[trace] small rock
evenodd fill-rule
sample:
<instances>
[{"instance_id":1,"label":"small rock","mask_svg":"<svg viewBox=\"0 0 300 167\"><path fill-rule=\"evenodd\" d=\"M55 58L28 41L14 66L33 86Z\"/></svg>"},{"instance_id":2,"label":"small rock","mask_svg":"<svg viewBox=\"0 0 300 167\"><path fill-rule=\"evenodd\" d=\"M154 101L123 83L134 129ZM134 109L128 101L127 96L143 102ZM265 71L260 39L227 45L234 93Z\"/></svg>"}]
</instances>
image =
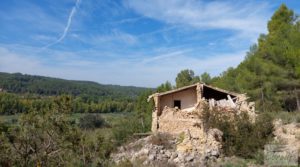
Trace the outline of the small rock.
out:
<instances>
[{"instance_id":1,"label":"small rock","mask_svg":"<svg viewBox=\"0 0 300 167\"><path fill-rule=\"evenodd\" d=\"M188 162L192 161L194 158L194 156L190 155L186 157L185 156L185 160Z\"/></svg>"},{"instance_id":2,"label":"small rock","mask_svg":"<svg viewBox=\"0 0 300 167\"><path fill-rule=\"evenodd\" d=\"M166 159L170 158L166 155L164 154L163 154L162 157Z\"/></svg>"},{"instance_id":3,"label":"small rock","mask_svg":"<svg viewBox=\"0 0 300 167\"><path fill-rule=\"evenodd\" d=\"M160 150L164 148L164 146L157 146L157 149Z\"/></svg>"},{"instance_id":4,"label":"small rock","mask_svg":"<svg viewBox=\"0 0 300 167\"><path fill-rule=\"evenodd\" d=\"M179 152L178 155L179 160L180 159L184 159L184 157L183 153Z\"/></svg>"},{"instance_id":5,"label":"small rock","mask_svg":"<svg viewBox=\"0 0 300 167\"><path fill-rule=\"evenodd\" d=\"M174 159L178 157L178 154L175 152L173 152L171 156L171 159Z\"/></svg>"},{"instance_id":6,"label":"small rock","mask_svg":"<svg viewBox=\"0 0 300 167\"><path fill-rule=\"evenodd\" d=\"M172 154L171 153L168 149L166 152L165 150L165 154L167 157L171 157Z\"/></svg>"},{"instance_id":7,"label":"small rock","mask_svg":"<svg viewBox=\"0 0 300 167\"><path fill-rule=\"evenodd\" d=\"M154 154L150 154L148 157L148 158L149 161L153 161L155 159L155 155Z\"/></svg>"},{"instance_id":8,"label":"small rock","mask_svg":"<svg viewBox=\"0 0 300 167\"><path fill-rule=\"evenodd\" d=\"M178 157L173 160L176 164L177 163L180 162L179 158Z\"/></svg>"},{"instance_id":9,"label":"small rock","mask_svg":"<svg viewBox=\"0 0 300 167\"><path fill-rule=\"evenodd\" d=\"M147 155L149 154L149 150L145 148L141 150L141 153Z\"/></svg>"},{"instance_id":10,"label":"small rock","mask_svg":"<svg viewBox=\"0 0 300 167\"><path fill-rule=\"evenodd\" d=\"M125 150L125 149L122 145L119 150L120 152L124 152Z\"/></svg>"},{"instance_id":11,"label":"small rock","mask_svg":"<svg viewBox=\"0 0 300 167\"><path fill-rule=\"evenodd\" d=\"M211 155L217 157L219 157L219 152L217 150L213 150L212 152L211 150Z\"/></svg>"},{"instance_id":12,"label":"small rock","mask_svg":"<svg viewBox=\"0 0 300 167\"><path fill-rule=\"evenodd\" d=\"M149 163L146 159L143 163L144 166L148 165Z\"/></svg>"}]
</instances>

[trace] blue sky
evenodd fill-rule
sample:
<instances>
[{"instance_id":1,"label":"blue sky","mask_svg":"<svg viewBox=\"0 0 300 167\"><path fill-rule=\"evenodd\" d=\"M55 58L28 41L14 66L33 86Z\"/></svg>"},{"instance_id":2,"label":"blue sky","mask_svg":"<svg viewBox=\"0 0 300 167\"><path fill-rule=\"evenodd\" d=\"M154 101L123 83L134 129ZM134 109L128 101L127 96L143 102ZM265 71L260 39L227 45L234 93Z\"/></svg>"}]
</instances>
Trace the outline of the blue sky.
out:
<instances>
[{"instance_id":1,"label":"blue sky","mask_svg":"<svg viewBox=\"0 0 300 167\"><path fill-rule=\"evenodd\" d=\"M279 5L283 3L300 15L300 0L283 1L275 0L266 1L256 0L243 1L207 0L128 0L121 1L102 0L0 0L0 72L19 72L29 74L49 76L77 80L88 80L106 84L132 85L137 86L154 87L168 80L173 83L177 73L183 69L193 69L197 75L208 71L211 75L216 76L229 67L236 67L243 59L250 46L256 42L259 34L268 32L265 25Z\"/></svg>"}]
</instances>

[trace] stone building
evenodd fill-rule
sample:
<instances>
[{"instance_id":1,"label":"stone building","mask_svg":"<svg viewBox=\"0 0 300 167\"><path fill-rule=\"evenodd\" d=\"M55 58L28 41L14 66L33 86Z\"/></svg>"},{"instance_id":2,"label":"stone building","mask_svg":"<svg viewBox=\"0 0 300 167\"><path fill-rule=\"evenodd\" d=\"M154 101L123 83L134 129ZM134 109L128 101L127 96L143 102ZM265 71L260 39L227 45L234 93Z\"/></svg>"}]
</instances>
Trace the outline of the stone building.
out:
<instances>
[{"instance_id":1,"label":"stone building","mask_svg":"<svg viewBox=\"0 0 300 167\"><path fill-rule=\"evenodd\" d=\"M254 102L247 103L247 98L245 94L240 94L231 92L202 83L198 83L191 85L161 93L156 93L148 97L148 101L153 98L155 105L154 110L152 114L152 132L167 132L173 134L178 134L188 129L190 130L194 128L197 123L197 119L195 119L195 115L192 114L195 109L199 107L202 108L206 103L210 107L219 107L225 110L234 109L238 111L248 111L254 114Z\"/></svg>"}]
</instances>

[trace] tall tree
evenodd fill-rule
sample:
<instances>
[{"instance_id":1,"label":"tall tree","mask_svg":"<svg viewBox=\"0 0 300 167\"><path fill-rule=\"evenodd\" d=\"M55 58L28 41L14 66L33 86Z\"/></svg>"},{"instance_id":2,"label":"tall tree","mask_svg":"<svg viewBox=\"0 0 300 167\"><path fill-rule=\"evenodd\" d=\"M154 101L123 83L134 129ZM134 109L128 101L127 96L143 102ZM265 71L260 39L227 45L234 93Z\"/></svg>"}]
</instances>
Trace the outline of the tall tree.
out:
<instances>
[{"instance_id":1,"label":"tall tree","mask_svg":"<svg viewBox=\"0 0 300 167\"><path fill-rule=\"evenodd\" d=\"M170 82L168 81L166 81L166 82L157 87L156 91L159 92L163 92L168 91L172 89L172 86Z\"/></svg>"},{"instance_id":2,"label":"tall tree","mask_svg":"<svg viewBox=\"0 0 300 167\"><path fill-rule=\"evenodd\" d=\"M200 77L199 76L195 76L194 71L192 70L187 69L183 70L179 73L177 74L176 81L176 87L179 88L184 86L188 86L189 85L200 81Z\"/></svg>"},{"instance_id":3,"label":"tall tree","mask_svg":"<svg viewBox=\"0 0 300 167\"><path fill-rule=\"evenodd\" d=\"M211 82L211 75L210 77L209 73L205 72L202 74L201 74L200 78L201 82L203 82L207 84L210 84Z\"/></svg>"},{"instance_id":4,"label":"tall tree","mask_svg":"<svg viewBox=\"0 0 300 167\"><path fill-rule=\"evenodd\" d=\"M258 109L265 111L265 110L276 111L283 109L290 111L295 110L296 107L299 102L297 98L299 94L300 84L300 25L299 21L292 10L288 9L283 3L274 14L268 24L268 34L261 35L258 40L258 44L251 47L244 61L240 63L237 68L231 68L226 71L220 76L214 79L213 80L213 84L220 87L234 91L245 92L256 102Z\"/></svg>"}]
</instances>

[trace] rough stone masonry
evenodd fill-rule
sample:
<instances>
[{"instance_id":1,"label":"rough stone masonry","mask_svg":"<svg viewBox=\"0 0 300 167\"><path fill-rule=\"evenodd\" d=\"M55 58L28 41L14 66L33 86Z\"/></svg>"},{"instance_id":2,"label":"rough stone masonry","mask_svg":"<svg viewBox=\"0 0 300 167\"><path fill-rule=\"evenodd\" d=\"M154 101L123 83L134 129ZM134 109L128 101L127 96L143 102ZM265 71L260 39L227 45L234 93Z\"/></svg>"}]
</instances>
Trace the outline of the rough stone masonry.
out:
<instances>
[{"instance_id":1,"label":"rough stone masonry","mask_svg":"<svg viewBox=\"0 0 300 167\"><path fill-rule=\"evenodd\" d=\"M155 105L152 115L152 132L162 132L177 135L186 131L187 130L189 131L192 137L200 138L204 132L198 127L201 123L194 113L196 110L199 111L207 104L210 108L216 107L220 108L226 112L226 110L234 110L237 112L248 112L249 115L255 117L255 109L254 102L247 102L248 97L244 94L240 94L228 91L201 83L197 83L192 85L169 91L161 93L156 93L148 97L148 102L153 98Z\"/></svg>"}]
</instances>

